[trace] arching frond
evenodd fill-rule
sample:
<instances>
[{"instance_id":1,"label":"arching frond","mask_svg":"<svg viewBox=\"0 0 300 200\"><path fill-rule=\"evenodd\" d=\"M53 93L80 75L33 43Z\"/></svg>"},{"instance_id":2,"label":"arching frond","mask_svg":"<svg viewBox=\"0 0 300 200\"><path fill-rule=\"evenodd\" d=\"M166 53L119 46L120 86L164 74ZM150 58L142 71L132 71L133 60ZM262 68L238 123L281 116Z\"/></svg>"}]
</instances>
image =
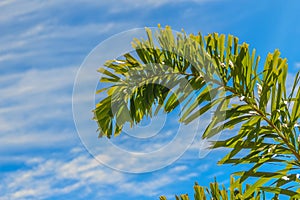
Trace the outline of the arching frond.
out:
<instances>
[{"instance_id":1,"label":"arching frond","mask_svg":"<svg viewBox=\"0 0 300 200\"><path fill-rule=\"evenodd\" d=\"M239 44L238 38L231 35L226 36L215 33L206 36L181 33L174 34L169 26L164 29L159 28L157 33L153 34L150 29L146 29L148 38L144 40L135 39L133 43L133 53L128 53L117 59L108 61L99 71L103 76L100 81L110 85L106 88L100 89L99 92L106 92L106 97L97 104L93 114L99 126L99 136L111 137L120 134L125 123L129 123L133 126L138 123L146 116L152 116L157 110L162 109L166 112L170 112L180 105L182 106L180 122L188 124L216 106L215 114L203 134L203 138L210 138L226 129L239 128L223 141L215 141L213 148L225 147L233 150L219 162L223 164L229 163L234 164L252 163L252 167L249 171L237 173L241 177L238 181L243 182L249 177L261 177L246 193L249 197L256 186L268 191L274 189L275 193L279 193L291 196L300 191L298 175L300 164L299 126L300 104L299 73L297 74L290 94L287 94L286 84L287 74L287 60L280 57L280 51L276 50L268 55L263 67L259 67L260 57L245 43ZM277 166L265 172L265 166ZM271 185L265 186L272 181Z\"/></svg>"}]
</instances>

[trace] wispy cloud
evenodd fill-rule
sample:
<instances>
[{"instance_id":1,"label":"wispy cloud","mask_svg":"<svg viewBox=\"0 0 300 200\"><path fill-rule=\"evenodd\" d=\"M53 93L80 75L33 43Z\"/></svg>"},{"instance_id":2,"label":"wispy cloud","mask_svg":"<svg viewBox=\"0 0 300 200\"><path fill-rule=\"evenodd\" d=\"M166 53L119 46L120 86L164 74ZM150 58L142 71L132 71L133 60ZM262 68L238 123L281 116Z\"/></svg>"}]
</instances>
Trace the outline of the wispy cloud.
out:
<instances>
[{"instance_id":1,"label":"wispy cloud","mask_svg":"<svg viewBox=\"0 0 300 200\"><path fill-rule=\"evenodd\" d=\"M161 189L172 183L176 180L179 182L197 176L197 173L193 173L183 176L189 168L183 165L176 166L162 173L158 173L152 176L149 176L141 183L134 179L137 175L127 175L100 165L96 160L75 149L74 151L69 152L69 157L73 157L72 159L68 160L56 158L48 159L37 157L39 158L31 158L27 163L31 168L26 170L22 170L5 176L0 187L0 190L5 192L6 196L1 198L0 199L20 199L35 198L39 199L44 198L49 198L57 196L62 196L66 194L75 194L72 192L79 192L76 196L80 197L80 191L84 192L83 197L88 197L92 192L93 198L109 199L113 194L124 194L132 196L145 196L156 197L162 192ZM95 190L90 190L91 188L96 189L97 193Z\"/></svg>"},{"instance_id":2,"label":"wispy cloud","mask_svg":"<svg viewBox=\"0 0 300 200\"><path fill-rule=\"evenodd\" d=\"M294 64L295 68L299 70L300 68L300 62L298 62Z\"/></svg>"},{"instance_id":3,"label":"wispy cloud","mask_svg":"<svg viewBox=\"0 0 300 200\"><path fill-rule=\"evenodd\" d=\"M177 0L179 1L163 0L159 1L153 0L147 0L143 1L135 0L125 0L117 1L119 0L115 0L111 1L102 2L100 3L104 5L107 6L109 5L111 14L112 13L116 13L127 12L131 10L140 9L145 9L145 11L150 9L154 9L165 5L171 5L183 3L196 3L198 4L211 2L213 1L205 0ZM217 0L213 0L215 1Z\"/></svg>"},{"instance_id":4,"label":"wispy cloud","mask_svg":"<svg viewBox=\"0 0 300 200\"><path fill-rule=\"evenodd\" d=\"M0 146L1 151L8 151L12 149L25 148L36 148L37 146L46 148L52 145L61 144L65 141L74 138L75 133L72 126L58 127L59 123L66 123L70 125L73 122L72 117L71 107L70 107L73 82L75 77L76 67L67 67L62 69L36 70L30 70L12 74L2 75L0 78L0 91L1 95L0 104L0 133ZM42 130L39 129L40 125L44 127Z\"/></svg>"},{"instance_id":5,"label":"wispy cloud","mask_svg":"<svg viewBox=\"0 0 300 200\"><path fill-rule=\"evenodd\" d=\"M143 1L135 0L122 0L102 1L98 1L86 0L88 1L78 0L70 2L66 0L60 1L55 0L53 1L46 2L39 0L35 0L28 2L18 2L14 0L8 1L5 0L0 3L0 9L4 11L1 13L3 16L0 21L0 23L15 19L19 20L23 20L27 18L34 17L38 11L52 10L66 3L68 3L73 6L82 6L86 7L91 6L96 6L99 8L105 7L109 13L123 12L127 12L131 10L141 9L142 8L147 10L156 8L165 5L185 3L195 3L197 4L208 3L216 1L221 1L219 0L177 0L179 1L163 0L159 1L153 0L147 0Z\"/></svg>"},{"instance_id":6,"label":"wispy cloud","mask_svg":"<svg viewBox=\"0 0 300 200\"><path fill-rule=\"evenodd\" d=\"M61 159L38 159L31 169L16 172L5 177L4 182L7 184L1 184L1 190L5 192L6 195L4 199L20 199L35 198L39 199L44 198L48 198L52 196L60 196L75 191L82 187L86 187L86 189L93 184L111 185L124 179L122 174L117 172L109 172L109 170L100 166L95 160L87 156L79 155L72 160L68 161ZM105 194L103 190L103 194Z\"/></svg>"}]
</instances>

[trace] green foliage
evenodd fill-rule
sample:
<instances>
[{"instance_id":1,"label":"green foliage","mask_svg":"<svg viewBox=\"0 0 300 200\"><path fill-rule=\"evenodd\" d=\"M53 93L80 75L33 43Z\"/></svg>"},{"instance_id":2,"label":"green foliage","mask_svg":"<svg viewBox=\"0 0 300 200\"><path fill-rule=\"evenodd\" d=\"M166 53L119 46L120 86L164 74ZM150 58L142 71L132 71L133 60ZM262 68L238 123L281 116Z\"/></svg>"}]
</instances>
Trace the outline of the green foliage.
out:
<instances>
[{"instance_id":1,"label":"green foliage","mask_svg":"<svg viewBox=\"0 0 300 200\"><path fill-rule=\"evenodd\" d=\"M287 60L280 57L280 51L276 50L268 55L261 72L259 66L260 57L245 43L239 45L238 38L231 35L226 36L215 33L205 36L181 33L174 36L170 27L160 28L154 37L150 30L146 29L148 38L144 40L135 39L133 43L135 53L123 55L120 59L107 61L104 68L100 68L99 72L104 75L100 81L110 85L97 92L107 92L107 97L101 100L96 106L94 113L100 132L99 137L105 136L109 138L120 134L125 123L129 123L133 126L138 123L146 116L152 117L160 108L169 113L182 103L180 123L189 123L215 108L213 118L203 134L203 138L210 138L224 130L236 128L225 140L214 142L212 148L224 147L232 149L219 163L224 164L252 164L248 171L234 173L239 176L238 182L242 183L250 177L257 178L256 182L243 194L245 199L251 196L258 188L264 191L287 195L293 198L300 198L299 176L300 162L299 128L300 106L299 71L296 76L289 95L286 88L287 68Z\"/></svg>"},{"instance_id":2,"label":"green foliage","mask_svg":"<svg viewBox=\"0 0 300 200\"><path fill-rule=\"evenodd\" d=\"M256 190L251 192L251 196L250 194L246 199L244 194L248 193L249 188L252 186L246 184L246 188L243 190L242 186L239 182L235 181L233 177L231 177L230 182L230 186L228 190L227 190L223 184L221 188L216 180L214 181L216 182L210 183L210 188L201 186L196 182L194 186L194 200L207 200L211 199L220 200L262 200L266 199L266 197L265 192L257 188ZM190 200L188 194L184 194L177 196L178 195L175 196L176 200ZM167 200L166 196L162 196L161 195L160 200ZM275 197L274 196L273 200L277 200L279 198Z\"/></svg>"}]
</instances>

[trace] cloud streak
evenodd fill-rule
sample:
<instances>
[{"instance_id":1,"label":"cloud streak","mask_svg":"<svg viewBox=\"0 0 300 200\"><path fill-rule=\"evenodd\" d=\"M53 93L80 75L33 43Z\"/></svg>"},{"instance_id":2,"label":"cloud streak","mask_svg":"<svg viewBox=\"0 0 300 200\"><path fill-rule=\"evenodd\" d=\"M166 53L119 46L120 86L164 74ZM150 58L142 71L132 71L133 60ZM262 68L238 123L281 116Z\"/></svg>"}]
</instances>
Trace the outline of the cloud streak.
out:
<instances>
[{"instance_id":1,"label":"cloud streak","mask_svg":"<svg viewBox=\"0 0 300 200\"><path fill-rule=\"evenodd\" d=\"M9 74L1 76L0 81L0 91L1 95L0 104L0 133L0 151L8 151L20 149L24 149L57 147L58 144L62 145L66 141L74 141L75 130L69 126L73 124L71 108L70 106L72 88L76 70L76 66L63 68L44 70L30 70L18 73ZM70 125L61 127L60 123L65 123ZM38 129L42 126L43 130Z\"/></svg>"},{"instance_id":2,"label":"cloud streak","mask_svg":"<svg viewBox=\"0 0 300 200\"><path fill-rule=\"evenodd\" d=\"M55 197L61 197L68 194L78 195L79 199L84 199L92 195L93 198L110 199L113 195L122 194L133 196L157 197L162 191L160 190L175 181L183 181L192 177L196 177L199 173L193 173L183 176L189 168L183 165L179 165L169 169L162 173L159 172L154 175L148 174L141 183L134 178L138 175L130 175L115 171L100 165L96 160L86 155L84 151L74 149L68 153L72 158L66 162L64 158L55 158L49 159L37 157L29 159L27 162L31 169L23 170L9 174L5 176L1 185L0 190L5 192L6 196L0 198L1 200L12 199L23 199L32 198L39 199ZM80 198L79 193L84 195Z\"/></svg>"}]
</instances>

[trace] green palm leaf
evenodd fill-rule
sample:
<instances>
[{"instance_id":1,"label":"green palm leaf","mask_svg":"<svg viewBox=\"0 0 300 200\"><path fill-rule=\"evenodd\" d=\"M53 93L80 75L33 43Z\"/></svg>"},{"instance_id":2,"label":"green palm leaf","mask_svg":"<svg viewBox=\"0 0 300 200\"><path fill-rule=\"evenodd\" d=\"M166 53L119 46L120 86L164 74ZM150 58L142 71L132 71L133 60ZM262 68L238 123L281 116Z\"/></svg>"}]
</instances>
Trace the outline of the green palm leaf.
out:
<instances>
[{"instance_id":1,"label":"green palm leaf","mask_svg":"<svg viewBox=\"0 0 300 200\"><path fill-rule=\"evenodd\" d=\"M300 105L299 73L297 74L290 94L287 94L286 83L288 65L286 59L281 58L279 50L274 51L267 56L263 69L259 71L259 63L260 57L255 55L255 50L251 50L247 43L239 44L238 38L231 35L227 36L215 33L202 37L201 34L188 36L184 33L178 33L175 37L170 27L160 28L154 36L150 29L146 29L147 39L141 40L135 39L133 43L134 53L123 55L121 59L108 61L98 71L104 75L100 81L110 85L99 90L99 93L106 92L107 97L101 100L96 106L94 113L94 119L98 122L100 137L105 136L109 138L120 134L125 123L129 123L133 126L138 123L146 116L152 117L160 108L169 113L182 104L180 122L189 123L215 108L215 115L203 134L203 138L209 138L225 130L230 129L234 130L230 136L223 141L215 141L213 148L227 147L232 148L231 152L222 159L219 163L252 164L251 169L241 175L239 181L243 182L250 177L260 177L245 193L246 197L250 197L257 187L270 192L273 188L276 194L284 194L293 197L300 189L297 179L291 179L293 183L298 183L292 188L283 188L282 177L295 177L300 165L299 125ZM269 169L272 176L264 176L260 170L267 166L277 166ZM278 186L265 185L275 180ZM181 195L182 200L187 197Z\"/></svg>"}]
</instances>

